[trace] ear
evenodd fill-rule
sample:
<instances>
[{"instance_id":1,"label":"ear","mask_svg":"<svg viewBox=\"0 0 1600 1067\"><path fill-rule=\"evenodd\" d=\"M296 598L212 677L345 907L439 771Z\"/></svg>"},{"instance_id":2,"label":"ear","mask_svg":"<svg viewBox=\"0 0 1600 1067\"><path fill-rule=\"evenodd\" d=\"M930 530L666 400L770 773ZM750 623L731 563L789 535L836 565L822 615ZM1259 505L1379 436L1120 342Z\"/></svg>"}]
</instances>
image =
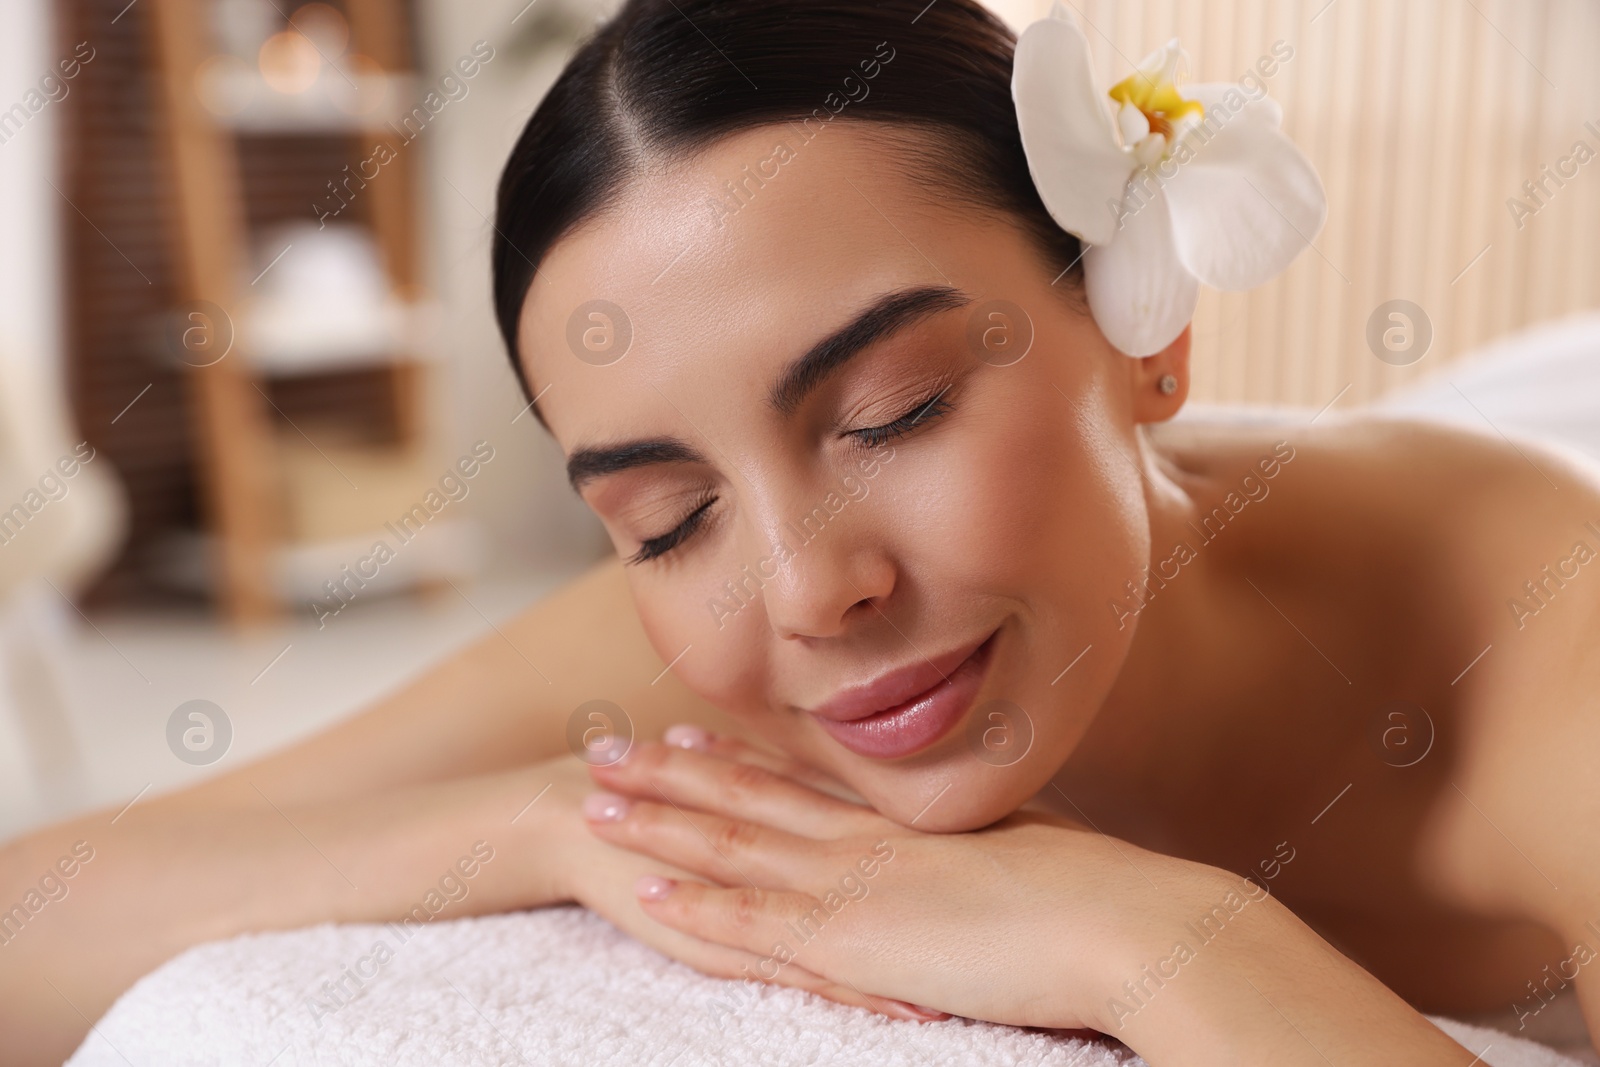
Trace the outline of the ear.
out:
<instances>
[{"instance_id":1,"label":"ear","mask_svg":"<svg viewBox=\"0 0 1600 1067\"><path fill-rule=\"evenodd\" d=\"M1192 324L1185 327L1178 337L1162 351L1147 357L1129 359L1133 402L1133 414L1135 423L1153 423L1170 419L1181 409L1187 397L1190 382L1189 363ZM1161 391L1160 384L1165 375L1172 375L1177 387L1169 394Z\"/></svg>"}]
</instances>

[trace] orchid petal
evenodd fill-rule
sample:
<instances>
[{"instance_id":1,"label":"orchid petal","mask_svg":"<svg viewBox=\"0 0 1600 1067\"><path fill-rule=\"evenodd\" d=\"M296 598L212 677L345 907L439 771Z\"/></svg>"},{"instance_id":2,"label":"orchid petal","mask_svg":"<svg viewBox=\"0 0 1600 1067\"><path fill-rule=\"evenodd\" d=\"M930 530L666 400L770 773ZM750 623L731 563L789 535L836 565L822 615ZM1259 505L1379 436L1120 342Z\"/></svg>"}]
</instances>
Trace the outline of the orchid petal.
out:
<instances>
[{"instance_id":1,"label":"orchid petal","mask_svg":"<svg viewBox=\"0 0 1600 1067\"><path fill-rule=\"evenodd\" d=\"M1058 2L1049 18L1037 20L1024 29L1015 49L1012 88L1022 142L1036 189L1058 226L1092 244L1106 243L1117 233L1115 209L1134 163L1118 144L1106 98L1095 88L1087 40L1069 11Z\"/></svg>"},{"instance_id":2,"label":"orchid petal","mask_svg":"<svg viewBox=\"0 0 1600 1067\"><path fill-rule=\"evenodd\" d=\"M1134 146L1150 133L1150 126L1147 118L1139 108L1131 103L1124 103L1118 110L1116 118L1123 146Z\"/></svg>"},{"instance_id":3,"label":"orchid petal","mask_svg":"<svg viewBox=\"0 0 1600 1067\"><path fill-rule=\"evenodd\" d=\"M1117 349L1130 356L1142 357L1160 352L1175 340L1192 318L1198 299L1198 281L1178 259L1167 201L1159 189L1138 210L1125 213L1123 227L1109 244L1089 248L1083 258L1086 294L1093 317L1107 340Z\"/></svg>"},{"instance_id":4,"label":"orchid petal","mask_svg":"<svg viewBox=\"0 0 1600 1067\"><path fill-rule=\"evenodd\" d=\"M1159 163L1164 157L1167 142L1164 134L1156 133L1149 136L1143 141L1136 145L1134 151L1134 158L1141 166L1149 166Z\"/></svg>"},{"instance_id":5,"label":"orchid petal","mask_svg":"<svg viewBox=\"0 0 1600 1067\"><path fill-rule=\"evenodd\" d=\"M1282 110L1277 101L1265 93L1252 99L1237 83L1195 83L1184 86L1183 94L1186 98L1197 101L1203 106L1205 113L1203 120L1208 129L1214 130L1234 122L1263 123L1273 128L1281 127Z\"/></svg>"},{"instance_id":6,"label":"orchid petal","mask_svg":"<svg viewBox=\"0 0 1600 1067\"><path fill-rule=\"evenodd\" d=\"M1221 290L1246 290L1264 283L1287 267L1320 231L1327 214L1326 195L1315 170L1286 135L1260 122L1245 121L1240 120L1223 127L1202 142L1196 137L1185 143L1194 153L1186 160L1176 153L1177 173L1161 187L1169 202L1176 253L1185 267L1204 283Z\"/></svg>"}]
</instances>

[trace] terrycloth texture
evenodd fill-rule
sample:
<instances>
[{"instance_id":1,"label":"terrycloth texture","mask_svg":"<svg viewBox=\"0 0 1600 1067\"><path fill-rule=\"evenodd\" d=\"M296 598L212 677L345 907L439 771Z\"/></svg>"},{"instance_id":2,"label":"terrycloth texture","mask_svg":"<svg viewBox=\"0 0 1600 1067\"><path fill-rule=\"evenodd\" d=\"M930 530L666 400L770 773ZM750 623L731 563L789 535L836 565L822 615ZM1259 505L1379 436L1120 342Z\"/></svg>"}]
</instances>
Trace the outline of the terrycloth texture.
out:
<instances>
[{"instance_id":1,"label":"terrycloth texture","mask_svg":"<svg viewBox=\"0 0 1600 1067\"><path fill-rule=\"evenodd\" d=\"M1145 1062L1109 1038L1091 1040L958 1020L923 1025L894 1021L793 990L711 979L654 952L583 909L569 907L434 923L407 939L392 925L325 925L292 932L251 935L194 947L140 980L102 1018L66 1067L180 1067L218 1064L287 1067L327 1064L438 1067L506 1064L645 1067L850 1065L922 1067L929 1063L1037 1067L1133 1067ZM1570 1067L1578 1062L1509 1035L1445 1020L1434 1020L1492 1067ZM344 993L333 995L323 985L338 982L348 967Z\"/></svg>"}]
</instances>

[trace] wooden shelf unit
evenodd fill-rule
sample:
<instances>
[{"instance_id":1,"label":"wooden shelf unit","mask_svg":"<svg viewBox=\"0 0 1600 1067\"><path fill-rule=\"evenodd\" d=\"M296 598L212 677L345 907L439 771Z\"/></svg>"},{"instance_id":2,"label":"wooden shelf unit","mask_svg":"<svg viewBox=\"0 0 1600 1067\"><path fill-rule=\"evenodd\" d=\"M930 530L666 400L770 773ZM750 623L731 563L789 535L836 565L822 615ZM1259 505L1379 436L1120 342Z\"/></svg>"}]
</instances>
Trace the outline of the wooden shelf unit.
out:
<instances>
[{"instance_id":1,"label":"wooden shelf unit","mask_svg":"<svg viewBox=\"0 0 1600 1067\"><path fill-rule=\"evenodd\" d=\"M188 404L196 438L205 519L216 546L212 574L221 609L236 624L274 619L284 607L274 587L276 560L286 546L286 492L269 381L249 357L248 340L235 335L234 349L216 363L186 368ZM170 239L178 268L180 306L212 304L229 314L244 306L238 278L251 249L237 142L250 133L233 129L204 106L195 89L203 64L216 50L205 28L211 24L210 0L150 0L148 19L155 95L164 113L164 141L171 179ZM400 152L362 192L369 200L370 223L393 293L408 304L423 304L416 225L417 195L412 153ZM409 70L405 13L398 0L344 0L351 48L375 60L385 74ZM426 363L414 353L401 353L379 368L388 377L397 463L427 444ZM350 138L351 131L310 129L307 134Z\"/></svg>"}]
</instances>

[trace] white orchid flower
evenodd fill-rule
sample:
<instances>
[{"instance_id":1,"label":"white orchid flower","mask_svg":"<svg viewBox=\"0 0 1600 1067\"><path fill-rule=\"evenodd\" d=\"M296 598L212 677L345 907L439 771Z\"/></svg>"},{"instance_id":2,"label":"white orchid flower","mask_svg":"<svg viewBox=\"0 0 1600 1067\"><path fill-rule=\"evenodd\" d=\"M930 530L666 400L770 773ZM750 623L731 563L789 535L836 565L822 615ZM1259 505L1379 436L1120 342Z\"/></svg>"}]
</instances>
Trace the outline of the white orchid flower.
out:
<instances>
[{"instance_id":1,"label":"white orchid flower","mask_svg":"<svg viewBox=\"0 0 1600 1067\"><path fill-rule=\"evenodd\" d=\"M1316 171L1280 129L1281 109L1260 89L1253 95L1230 83L1194 84L1180 92L1175 81L1187 59L1175 39L1145 59L1135 73L1102 95L1094 86L1088 42L1071 13L1057 0L1048 16L1025 27L1015 50L1012 92L1030 172L1041 199L1058 224L1088 245L1082 258L1088 304L1101 331L1116 348L1131 356L1148 356L1166 348L1193 318L1200 282L1225 291L1254 288L1282 271L1320 230L1326 216L1326 197Z\"/></svg>"}]
</instances>

